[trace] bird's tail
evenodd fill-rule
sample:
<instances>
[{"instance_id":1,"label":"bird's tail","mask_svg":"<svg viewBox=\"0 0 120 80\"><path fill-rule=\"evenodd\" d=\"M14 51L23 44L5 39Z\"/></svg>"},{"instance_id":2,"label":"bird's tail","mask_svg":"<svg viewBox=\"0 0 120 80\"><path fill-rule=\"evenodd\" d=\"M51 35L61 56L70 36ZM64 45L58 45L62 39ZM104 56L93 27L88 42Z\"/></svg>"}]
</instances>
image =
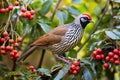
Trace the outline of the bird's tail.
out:
<instances>
[{"instance_id":1,"label":"bird's tail","mask_svg":"<svg viewBox=\"0 0 120 80\"><path fill-rule=\"evenodd\" d=\"M38 46L32 46L30 49L20 56L17 60L17 62L21 61L22 59L24 61L36 48Z\"/></svg>"}]
</instances>

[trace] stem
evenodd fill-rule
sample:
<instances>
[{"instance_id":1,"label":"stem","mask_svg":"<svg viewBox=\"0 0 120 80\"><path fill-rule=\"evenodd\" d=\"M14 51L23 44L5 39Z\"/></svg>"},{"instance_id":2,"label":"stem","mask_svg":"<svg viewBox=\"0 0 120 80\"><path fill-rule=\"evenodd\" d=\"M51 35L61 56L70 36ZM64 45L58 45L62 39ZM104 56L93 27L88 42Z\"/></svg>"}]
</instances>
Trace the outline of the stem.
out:
<instances>
[{"instance_id":1,"label":"stem","mask_svg":"<svg viewBox=\"0 0 120 80\"><path fill-rule=\"evenodd\" d=\"M13 61L13 66L11 71L15 71L17 66L16 64L16 60ZM14 80L14 75L11 75L10 79L13 80Z\"/></svg>"},{"instance_id":2,"label":"stem","mask_svg":"<svg viewBox=\"0 0 120 80\"><path fill-rule=\"evenodd\" d=\"M62 0L59 0L56 5L55 9L51 18L51 21L53 21L55 14L61 1Z\"/></svg>"},{"instance_id":3,"label":"stem","mask_svg":"<svg viewBox=\"0 0 120 80\"><path fill-rule=\"evenodd\" d=\"M38 68L41 68L43 61L45 54L46 50L44 49L43 48L42 52L39 63Z\"/></svg>"},{"instance_id":4,"label":"stem","mask_svg":"<svg viewBox=\"0 0 120 80\"><path fill-rule=\"evenodd\" d=\"M101 22L106 12L107 12L110 1L111 0L107 0L106 4L103 9L102 15L99 20L96 24L93 30L90 34L86 40L80 47L77 52L81 52L80 51L84 46L90 39L92 35L97 29L99 26L99 25Z\"/></svg>"}]
</instances>

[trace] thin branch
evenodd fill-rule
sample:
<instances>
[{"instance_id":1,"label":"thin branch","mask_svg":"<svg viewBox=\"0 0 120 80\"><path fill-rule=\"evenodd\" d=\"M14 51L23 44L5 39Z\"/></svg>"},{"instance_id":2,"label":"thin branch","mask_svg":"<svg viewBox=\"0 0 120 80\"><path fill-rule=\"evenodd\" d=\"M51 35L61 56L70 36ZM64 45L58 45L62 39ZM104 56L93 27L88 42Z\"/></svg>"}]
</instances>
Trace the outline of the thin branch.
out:
<instances>
[{"instance_id":1,"label":"thin branch","mask_svg":"<svg viewBox=\"0 0 120 80\"><path fill-rule=\"evenodd\" d=\"M53 21L55 14L61 1L62 0L59 0L56 5L55 9L51 18L51 21Z\"/></svg>"},{"instance_id":2,"label":"thin branch","mask_svg":"<svg viewBox=\"0 0 120 80\"><path fill-rule=\"evenodd\" d=\"M10 71L15 71L17 66L16 61L15 59L13 62L12 70ZM11 75L10 79L13 80L14 80L14 75Z\"/></svg>"},{"instance_id":3,"label":"thin branch","mask_svg":"<svg viewBox=\"0 0 120 80\"><path fill-rule=\"evenodd\" d=\"M109 3L110 5L110 0L107 0L107 1L103 9L102 15L99 20L96 24L93 30L90 34L86 40L80 47L77 52L81 52L80 51L84 46L90 39L92 35L97 29L103 18L108 9Z\"/></svg>"},{"instance_id":4,"label":"thin branch","mask_svg":"<svg viewBox=\"0 0 120 80\"><path fill-rule=\"evenodd\" d=\"M45 54L46 50L44 49L43 48L42 52L39 63L38 68L41 68L43 61Z\"/></svg>"}]
</instances>

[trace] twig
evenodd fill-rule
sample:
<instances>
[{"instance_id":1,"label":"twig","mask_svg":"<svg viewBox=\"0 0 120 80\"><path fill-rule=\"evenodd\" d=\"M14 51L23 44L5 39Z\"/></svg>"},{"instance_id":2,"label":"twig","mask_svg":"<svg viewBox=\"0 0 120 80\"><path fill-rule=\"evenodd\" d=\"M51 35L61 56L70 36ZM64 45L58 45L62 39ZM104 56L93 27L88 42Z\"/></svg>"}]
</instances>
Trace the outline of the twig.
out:
<instances>
[{"instance_id":1,"label":"twig","mask_svg":"<svg viewBox=\"0 0 120 80\"><path fill-rule=\"evenodd\" d=\"M17 67L16 62L16 60L13 61L12 71L15 71L16 69L16 65ZM14 80L14 75L11 75L10 79L13 80Z\"/></svg>"},{"instance_id":2,"label":"twig","mask_svg":"<svg viewBox=\"0 0 120 80\"><path fill-rule=\"evenodd\" d=\"M42 52L39 63L38 68L41 68L42 64L45 54L46 50L44 49L43 48Z\"/></svg>"},{"instance_id":3,"label":"twig","mask_svg":"<svg viewBox=\"0 0 120 80\"><path fill-rule=\"evenodd\" d=\"M55 14L61 1L62 0L59 0L56 5L55 9L51 18L51 21L53 21Z\"/></svg>"},{"instance_id":4,"label":"twig","mask_svg":"<svg viewBox=\"0 0 120 80\"><path fill-rule=\"evenodd\" d=\"M90 39L92 35L97 29L103 18L108 9L108 8L110 1L111 0L107 0L107 1L103 9L102 15L99 20L96 24L93 30L90 34L86 40L80 47L77 52L81 52L80 51L84 46Z\"/></svg>"}]
</instances>

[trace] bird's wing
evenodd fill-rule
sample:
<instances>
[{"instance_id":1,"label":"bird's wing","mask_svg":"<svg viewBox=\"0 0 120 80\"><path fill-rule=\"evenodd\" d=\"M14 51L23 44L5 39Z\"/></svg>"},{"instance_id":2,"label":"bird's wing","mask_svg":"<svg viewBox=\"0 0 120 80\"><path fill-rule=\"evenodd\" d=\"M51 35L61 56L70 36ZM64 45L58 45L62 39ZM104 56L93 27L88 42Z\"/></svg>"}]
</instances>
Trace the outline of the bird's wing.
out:
<instances>
[{"instance_id":1,"label":"bird's wing","mask_svg":"<svg viewBox=\"0 0 120 80\"><path fill-rule=\"evenodd\" d=\"M53 29L53 30L46 34L37 39L31 46L35 46L46 45L50 45L54 44L59 43L64 36L68 29L66 26L67 25L64 25L57 27Z\"/></svg>"}]
</instances>

